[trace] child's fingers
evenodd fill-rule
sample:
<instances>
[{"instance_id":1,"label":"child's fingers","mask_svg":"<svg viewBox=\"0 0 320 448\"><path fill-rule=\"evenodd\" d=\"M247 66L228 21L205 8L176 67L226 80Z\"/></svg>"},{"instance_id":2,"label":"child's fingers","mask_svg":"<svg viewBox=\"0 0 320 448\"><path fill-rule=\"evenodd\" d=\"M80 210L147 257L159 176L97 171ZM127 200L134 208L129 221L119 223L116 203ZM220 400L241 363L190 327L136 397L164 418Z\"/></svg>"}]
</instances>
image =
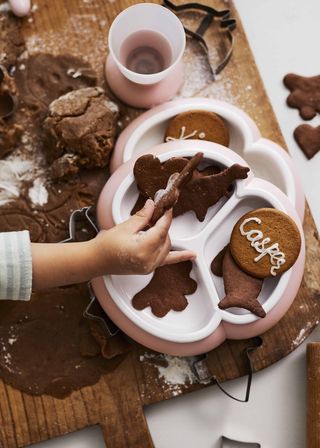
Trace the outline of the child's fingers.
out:
<instances>
[{"instance_id":1,"label":"child's fingers","mask_svg":"<svg viewBox=\"0 0 320 448\"><path fill-rule=\"evenodd\" d=\"M163 263L163 262L168 255L171 249L171 242L169 236L167 235L165 240L161 245L159 248L159 252L157 256L156 255L155 265L158 266L162 265Z\"/></svg>"},{"instance_id":2,"label":"child's fingers","mask_svg":"<svg viewBox=\"0 0 320 448\"><path fill-rule=\"evenodd\" d=\"M147 236L150 242L153 238L155 244L159 244L161 240L163 240L167 237L170 226L172 222L172 209L166 211L163 216L159 219L153 227L147 231Z\"/></svg>"},{"instance_id":3,"label":"child's fingers","mask_svg":"<svg viewBox=\"0 0 320 448\"><path fill-rule=\"evenodd\" d=\"M150 199L148 199L145 204L143 208L137 212L130 218L122 224L122 225L126 227L130 232L135 233L143 229L148 225L153 213L154 209L154 202Z\"/></svg>"},{"instance_id":4,"label":"child's fingers","mask_svg":"<svg viewBox=\"0 0 320 448\"><path fill-rule=\"evenodd\" d=\"M165 258L162 263L162 265L175 264L180 262L189 260L193 261L196 257L196 253L192 251L188 250L183 250L179 251L170 251L168 255Z\"/></svg>"}]
</instances>

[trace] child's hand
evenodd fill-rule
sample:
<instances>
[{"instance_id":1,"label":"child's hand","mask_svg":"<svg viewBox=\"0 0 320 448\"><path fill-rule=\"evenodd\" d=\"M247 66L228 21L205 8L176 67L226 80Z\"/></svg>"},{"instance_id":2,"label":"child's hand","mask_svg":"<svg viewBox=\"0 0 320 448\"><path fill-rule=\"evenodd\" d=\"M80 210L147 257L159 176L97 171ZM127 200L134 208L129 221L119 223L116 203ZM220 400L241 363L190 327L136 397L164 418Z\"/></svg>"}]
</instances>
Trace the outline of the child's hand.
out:
<instances>
[{"instance_id":1,"label":"child's hand","mask_svg":"<svg viewBox=\"0 0 320 448\"><path fill-rule=\"evenodd\" d=\"M143 231L148 225L154 210L154 202L148 199L144 207L128 220L108 230L101 231L95 239L96 250L96 255L99 265L98 269L101 274L147 274L153 271L160 265L177 263L182 261L191 260L196 258L196 254L191 251L171 251L171 243L168 235L168 231L172 221L172 210L167 211L156 223L153 227L145 231Z\"/></svg>"}]
</instances>

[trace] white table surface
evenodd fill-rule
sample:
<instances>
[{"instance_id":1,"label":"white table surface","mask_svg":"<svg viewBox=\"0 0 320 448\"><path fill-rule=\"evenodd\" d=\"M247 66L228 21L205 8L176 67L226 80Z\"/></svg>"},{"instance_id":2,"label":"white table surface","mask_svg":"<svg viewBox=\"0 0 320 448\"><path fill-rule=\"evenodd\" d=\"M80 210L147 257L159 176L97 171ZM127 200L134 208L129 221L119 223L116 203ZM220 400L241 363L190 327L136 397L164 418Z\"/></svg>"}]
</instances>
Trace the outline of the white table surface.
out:
<instances>
[{"instance_id":1,"label":"white table surface","mask_svg":"<svg viewBox=\"0 0 320 448\"><path fill-rule=\"evenodd\" d=\"M249 404L238 403L225 397L215 386L148 407L145 411L152 437L156 448L220 448L220 438L222 434L235 439L262 443L262 448L303 448L305 444L305 417L306 413L305 398L306 383L305 368L305 356L306 342L290 355L276 364L254 375L252 390ZM320 190L320 153L308 162L294 141L292 132L301 121L297 110L286 107L285 102L288 92L282 85L282 79L285 74L291 72L310 76L319 74L320 70L320 0L234 0L239 12L258 66L290 152L300 171L307 198L318 228L320 224L319 194ZM105 448L99 427L95 427L33 446L37 448ZM244 396L245 382L242 378L226 384L230 391L238 396ZM315 330L308 340L320 340L320 328ZM318 115L310 124L320 124L320 119Z\"/></svg>"}]
</instances>

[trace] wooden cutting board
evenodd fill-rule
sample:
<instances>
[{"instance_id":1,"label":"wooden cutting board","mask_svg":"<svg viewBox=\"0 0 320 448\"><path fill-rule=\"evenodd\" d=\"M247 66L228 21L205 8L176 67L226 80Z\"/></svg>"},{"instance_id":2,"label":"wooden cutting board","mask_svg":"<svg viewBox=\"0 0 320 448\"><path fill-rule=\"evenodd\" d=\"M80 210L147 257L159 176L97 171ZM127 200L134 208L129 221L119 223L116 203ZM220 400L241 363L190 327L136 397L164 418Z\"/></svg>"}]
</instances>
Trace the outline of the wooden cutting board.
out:
<instances>
[{"instance_id":1,"label":"wooden cutting board","mask_svg":"<svg viewBox=\"0 0 320 448\"><path fill-rule=\"evenodd\" d=\"M85 387L62 400L46 396L32 397L0 382L0 448L21 447L97 424L101 426L107 446L114 448L144 448L153 446L144 415L143 406L160 401L201 388L206 386L197 383L174 386L161 378L155 365L158 361L143 347L136 344L130 353L114 372L105 374L95 386ZM135 1L93 0L58 0L52 1L38 0L30 18L23 19L23 31L30 54L41 51L57 54L66 52L85 57L98 71L101 80L103 76L102 70L107 50L106 41L108 28L116 15ZM229 101L244 109L258 125L263 136L271 139L284 146L284 141L265 91L239 18L231 1L214 0L209 3L219 9L231 8L233 17L237 18L237 28L234 32L236 42L233 56L229 64L216 81L212 82L205 60L196 46L189 46L186 56L187 81L183 92L184 96L205 96ZM298 296L286 316L272 329L263 335L263 345L251 355L254 370L258 371L279 360L296 348L317 325L320 309L319 292L320 266L318 262L319 240L314 222L307 206L304 224L307 252L305 274ZM208 365L211 371L221 382L242 376L246 373L246 364L242 352L251 341L228 341L208 354ZM127 108L127 122L141 112Z\"/></svg>"}]
</instances>

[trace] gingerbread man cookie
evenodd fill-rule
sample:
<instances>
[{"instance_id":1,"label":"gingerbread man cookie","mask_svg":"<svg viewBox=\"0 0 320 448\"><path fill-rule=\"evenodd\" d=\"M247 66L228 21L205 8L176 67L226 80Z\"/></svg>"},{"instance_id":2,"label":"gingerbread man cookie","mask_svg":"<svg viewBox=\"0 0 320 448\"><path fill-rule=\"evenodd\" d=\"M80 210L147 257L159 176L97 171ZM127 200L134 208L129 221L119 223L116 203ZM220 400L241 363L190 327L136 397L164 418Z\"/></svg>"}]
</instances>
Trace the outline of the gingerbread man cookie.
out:
<instances>
[{"instance_id":1,"label":"gingerbread man cookie","mask_svg":"<svg viewBox=\"0 0 320 448\"><path fill-rule=\"evenodd\" d=\"M240 218L234 227L231 235L230 246L230 250L233 258L240 268L251 276L259 278L272 277L278 276L292 267L299 255L301 247L301 238L299 229L293 220L286 214L278 210L271 208L261 208L249 212Z\"/></svg>"},{"instance_id":2,"label":"gingerbread man cookie","mask_svg":"<svg viewBox=\"0 0 320 448\"><path fill-rule=\"evenodd\" d=\"M214 142L225 146L229 146L229 132L223 120L215 113L201 110L194 110L192 111L184 112L174 117L169 123L165 136L165 142L180 139L199 139Z\"/></svg>"}]
</instances>

